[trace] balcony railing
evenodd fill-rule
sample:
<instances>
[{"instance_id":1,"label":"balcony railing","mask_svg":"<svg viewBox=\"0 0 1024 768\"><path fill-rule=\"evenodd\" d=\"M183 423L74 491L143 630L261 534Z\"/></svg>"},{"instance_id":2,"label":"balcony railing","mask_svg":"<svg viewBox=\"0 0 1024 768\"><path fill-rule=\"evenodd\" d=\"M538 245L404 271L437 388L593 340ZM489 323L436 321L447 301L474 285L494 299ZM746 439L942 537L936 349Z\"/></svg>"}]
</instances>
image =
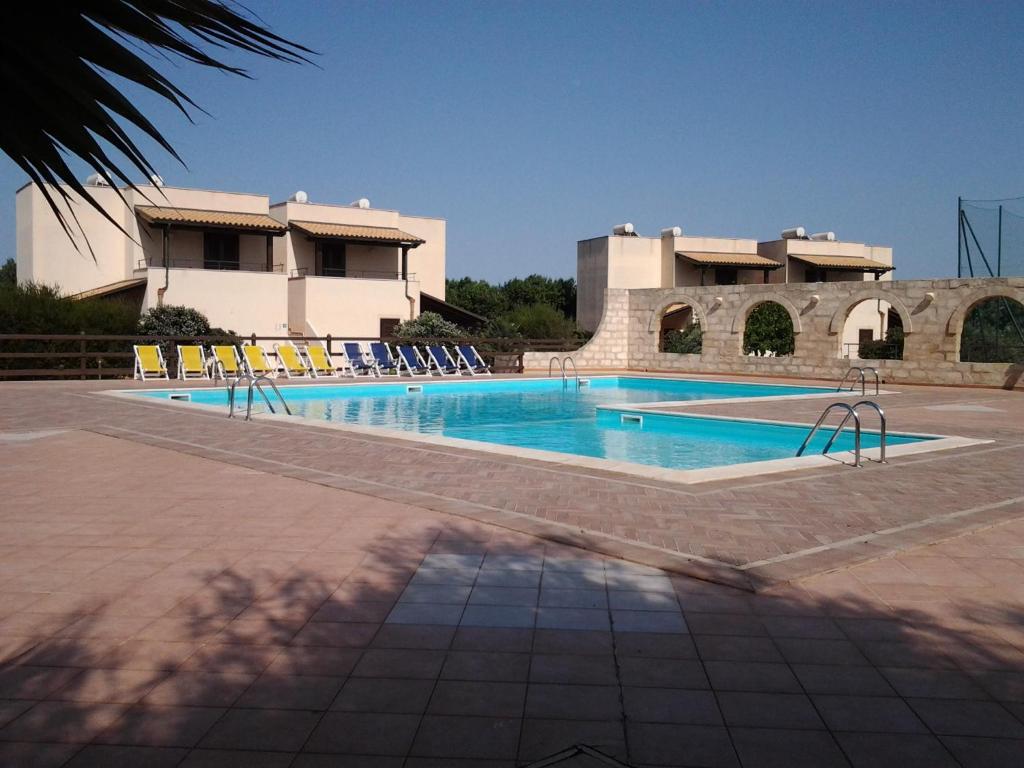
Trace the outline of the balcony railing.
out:
<instances>
[{"instance_id":1,"label":"balcony railing","mask_svg":"<svg viewBox=\"0 0 1024 768\"><path fill-rule=\"evenodd\" d=\"M167 266L177 269L181 268L218 271L270 272L283 274L285 271L284 264L274 264L270 270L265 261L257 261L209 260L201 258L172 257ZM136 271L150 268L155 269L164 268L164 264L161 257L150 259L142 259L137 262Z\"/></svg>"},{"instance_id":2,"label":"balcony railing","mask_svg":"<svg viewBox=\"0 0 1024 768\"><path fill-rule=\"evenodd\" d=\"M322 274L317 275L310 269L305 267L290 269L290 277L296 278L305 277L322 277L356 279L399 280L404 280L402 272L377 270L325 269ZM416 273L409 273L407 278L411 281L416 281Z\"/></svg>"}]
</instances>

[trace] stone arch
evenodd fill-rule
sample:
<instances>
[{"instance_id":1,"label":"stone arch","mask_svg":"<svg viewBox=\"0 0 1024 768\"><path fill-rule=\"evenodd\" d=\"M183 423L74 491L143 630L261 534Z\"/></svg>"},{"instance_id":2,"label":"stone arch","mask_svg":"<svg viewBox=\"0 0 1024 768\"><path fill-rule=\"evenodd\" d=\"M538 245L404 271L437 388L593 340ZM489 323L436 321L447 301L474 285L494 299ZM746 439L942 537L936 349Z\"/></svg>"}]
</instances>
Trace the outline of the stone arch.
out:
<instances>
[{"instance_id":1,"label":"stone arch","mask_svg":"<svg viewBox=\"0 0 1024 768\"><path fill-rule=\"evenodd\" d=\"M842 334L847 319L850 313L857 305L866 300L876 299L888 303L899 315L903 324L904 333L909 334L913 332L912 318L911 311L902 300L891 292L876 290L864 290L851 297L846 299L841 303L832 316L829 326L829 334Z\"/></svg>"},{"instance_id":2,"label":"stone arch","mask_svg":"<svg viewBox=\"0 0 1024 768\"><path fill-rule=\"evenodd\" d=\"M771 302L781 305L787 311L792 321L794 334L800 334L802 327L800 313L797 307L787 298L780 294L756 295L746 300L737 311L733 319L732 334L743 334L747 319L753 308L762 303Z\"/></svg>"},{"instance_id":3,"label":"stone arch","mask_svg":"<svg viewBox=\"0 0 1024 768\"><path fill-rule=\"evenodd\" d=\"M1024 358L1018 355L1024 351L1024 338L1020 335L1024 328L1024 295L1013 296L1011 291L1002 291L978 298L967 306L960 319L956 338L956 361L964 363L1024 363ZM999 339L998 325L1005 321L988 316L988 320L993 321L997 324L994 328L985 322L984 315L972 325L972 333L968 333L969 321L974 313L986 305L998 303L1012 316L1002 331L1007 335ZM1004 347L1004 341L1009 345Z\"/></svg>"},{"instance_id":4,"label":"stone arch","mask_svg":"<svg viewBox=\"0 0 1024 768\"><path fill-rule=\"evenodd\" d=\"M1004 297L1024 304L1024 290L1015 290L1009 286L1000 286L980 289L969 294L950 315L946 324L946 334L950 336L956 336L961 333L966 316L974 306L988 299Z\"/></svg>"},{"instance_id":5,"label":"stone arch","mask_svg":"<svg viewBox=\"0 0 1024 768\"><path fill-rule=\"evenodd\" d=\"M662 299L652 313L647 332L656 333L659 329L662 318L667 310L675 304L686 304L693 309L694 316L702 329L707 330L707 315L701 303L691 295L683 293L672 293Z\"/></svg>"}]
</instances>

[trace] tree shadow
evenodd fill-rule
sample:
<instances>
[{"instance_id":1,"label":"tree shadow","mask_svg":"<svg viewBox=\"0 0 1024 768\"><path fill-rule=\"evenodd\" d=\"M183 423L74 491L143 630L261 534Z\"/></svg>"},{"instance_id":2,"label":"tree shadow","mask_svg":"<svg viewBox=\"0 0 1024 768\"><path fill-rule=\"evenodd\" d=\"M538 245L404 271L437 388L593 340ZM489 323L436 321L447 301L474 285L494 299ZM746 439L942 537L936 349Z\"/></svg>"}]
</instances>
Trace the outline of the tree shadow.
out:
<instances>
[{"instance_id":1,"label":"tree shadow","mask_svg":"<svg viewBox=\"0 0 1024 768\"><path fill-rule=\"evenodd\" d=\"M85 595L66 612L31 613L31 604L4 619L5 637L14 629L38 634L22 643L8 643L0 670L0 763L28 764L30 758L56 765L437 765L460 757L520 766L584 742L626 763L658 762L656 737L635 731L645 718L679 723L671 707L640 714L629 709L629 690L762 691L765 663L785 668L797 687L767 690L811 699L827 725L837 731L855 729L851 714L880 703L902 702L917 732L969 764L979 746L957 731L956 718L973 718L969 726L1008 746L1024 726L1023 606L1008 600L966 599L898 611L851 591L829 594L790 587L760 596L686 578L672 577L690 634L600 632L460 626L442 622L447 594L468 593L474 581L458 574L485 556L502 559L509 567L491 585L520 591L537 588L523 569L546 551L548 557L588 557L582 552L524 539L493 541L484 526L466 522L445 523L446 539L403 539L401 531L349 551L217 553L179 561L152 577L96 600L87 614ZM549 725L541 737L521 722L532 686L529 658L517 673L513 656L557 661L572 682L576 666L614 658L617 679L593 687L596 696L611 684L628 693L614 723L598 723L595 715L526 717ZM387 619L408 586L436 587L423 620L390 624ZM693 683L671 682L672 669L684 658L702 670ZM851 708L830 714L815 697L848 697ZM665 679L639 683L628 675L645 662ZM852 668L859 679L878 678L871 689L842 688ZM426 555L446 554L448 568L429 565L418 571ZM618 729L627 736L596 735L582 725ZM666 750L679 745L682 731L665 730Z\"/></svg>"}]
</instances>

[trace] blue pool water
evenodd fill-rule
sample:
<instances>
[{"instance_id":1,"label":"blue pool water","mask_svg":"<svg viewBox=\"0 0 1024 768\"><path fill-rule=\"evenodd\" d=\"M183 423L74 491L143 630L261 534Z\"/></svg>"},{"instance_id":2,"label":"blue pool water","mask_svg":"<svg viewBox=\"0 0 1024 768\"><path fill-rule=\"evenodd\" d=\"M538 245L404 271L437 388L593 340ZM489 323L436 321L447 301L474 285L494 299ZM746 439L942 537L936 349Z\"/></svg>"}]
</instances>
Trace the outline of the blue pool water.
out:
<instances>
[{"instance_id":1,"label":"blue pool water","mask_svg":"<svg viewBox=\"0 0 1024 768\"><path fill-rule=\"evenodd\" d=\"M293 414L312 419L392 429L671 468L688 469L792 457L807 434L807 427L764 424L724 419L643 414L642 425L615 407L641 403L694 400L797 396L830 392L823 388L632 377L599 377L577 391L572 382L564 389L561 379L449 381L403 379L402 383L334 386L289 386L282 389ZM192 402L214 405L228 404L224 387L190 391ZM853 433L843 433L832 450L852 450ZM862 436L863 447L877 447L878 435L866 431ZM925 438L890 435L889 444L912 442ZM807 452L820 452L828 434L820 434ZM167 398L168 392L152 391L141 396ZM770 419L771 407L766 403L765 417ZM422 391L408 391L409 386L422 387Z\"/></svg>"}]
</instances>

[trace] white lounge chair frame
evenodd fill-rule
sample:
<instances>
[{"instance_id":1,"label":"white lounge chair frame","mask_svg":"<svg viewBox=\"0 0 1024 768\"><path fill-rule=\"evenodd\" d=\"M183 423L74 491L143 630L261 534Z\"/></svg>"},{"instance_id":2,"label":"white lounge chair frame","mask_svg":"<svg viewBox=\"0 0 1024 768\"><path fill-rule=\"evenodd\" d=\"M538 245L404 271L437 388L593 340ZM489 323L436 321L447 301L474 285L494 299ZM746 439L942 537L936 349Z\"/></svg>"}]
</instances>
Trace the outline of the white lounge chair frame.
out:
<instances>
[{"instance_id":1,"label":"white lounge chair frame","mask_svg":"<svg viewBox=\"0 0 1024 768\"><path fill-rule=\"evenodd\" d=\"M271 362L268 354L266 350L261 344L242 344L241 355L241 359L244 367L244 371L250 376L255 378L261 375L273 375L280 376L279 366L275 367ZM267 371L258 373L254 370L245 352L246 347L256 348L260 350L264 359L268 363Z\"/></svg>"},{"instance_id":2,"label":"white lounge chair frame","mask_svg":"<svg viewBox=\"0 0 1024 768\"><path fill-rule=\"evenodd\" d=\"M431 376L430 368L415 345L409 344L407 345L396 345L395 351L398 355L394 358L397 364L397 373L400 377L405 371L411 376L421 375L426 376ZM418 365L418 370L414 369L406 358L402 351L402 347L408 348L416 357L415 361Z\"/></svg>"},{"instance_id":3,"label":"white lounge chair frame","mask_svg":"<svg viewBox=\"0 0 1024 768\"><path fill-rule=\"evenodd\" d=\"M342 343L342 347L343 353L351 368L357 377L361 370L368 376L373 377L378 377L382 375L380 368L375 358L365 346L360 342L351 341ZM360 354L359 362L365 367L357 368L349 353L348 348L349 345L354 345Z\"/></svg>"},{"instance_id":4,"label":"white lounge chair frame","mask_svg":"<svg viewBox=\"0 0 1024 768\"><path fill-rule=\"evenodd\" d=\"M306 357L310 364L311 373L314 378L330 377L337 378L345 375L355 378L357 374L344 352L339 356L340 364L336 362L334 357L324 345L307 345L306 350ZM318 368L311 353L313 349L319 350L323 353L329 372Z\"/></svg>"},{"instance_id":5,"label":"white lounge chair frame","mask_svg":"<svg viewBox=\"0 0 1024 768\"><path fill-rule=\"evenodd\" d=\"M210 375L211 361L207 359L203 346L201 345L176 345L178 365L177 368L177 377L182 380L211 379ZM182 348L198 348L201 362L201 370L198 374L186 372L182 352Z\"/></svg>"},{"instance_id":6,"label":"white lounge chair frame","mask_svg":"<svg viewBox=\"0 0 1024 768\"><path fill-rule=\"evenodd\" d=\"M459 363L464 372L472 376L483 375L489 376L493 375L490 367L476 349L474 345L455 345L455 350L457 354ZM468 359L462 351L462 346L468 347L473 353L479 365Z\"/></svg>"},{"instance_id":7,"label":"white lounge chair frame","mask_svg":"<svg viewBox=\"0 0 1024 768\"><path fill-rule=\"evenodd\" d=\"M133 345L133 349L135 358L134 363L134 373L133 378L145 381L148 373L144 370L139 352L140 347L145 347L154 346L156 350L159 362L163 370L163 374L150 372L148 374L148 379L160 379L169 380L169 374L166 363L159 345Z\"/></svg>"},{"instance_id":8,"label":"white lounge chair frame","mask_svg":"<svg viewBox=\"0 0 1024 768\"><path fill-rule=\"evenodd\" d=\"M247 369L240 355L236 345L219 344L210 346L210 363L212 371L212 378L215 382L219 376L224 382L231 378L235 378ZM237 373L230 375L226 371L221 360L219 359L214 351L214 347L227 347L231 349L235 360L236 368Z\"/></svg>"},{"instance_id":9,"label":"white lounge chair frame","mask_svg":"<svg viewBox=\"0 0 1024 768\"><path fill-rule=\"evenodd\" d=\"M273 347L277 360L279 368L284 374L286 378L311 378L312 364L302 353L302 351L291 342L286 342L282 343L275 343ZM281 349L288 347L293 350L299 362L303 367L302 372L293 371L285 362L281 354Z\"/></svg>"},{"instance_id":10,"label":"white lounge chair frame","mask_svg":"<svg viewBox=\"0 0 1024 768\"><path fill-rule=\"evenodd\" d=\"M445 354L448 365L445 365L435 356L430 344L425 346L428 358L428 362L431 367L431 372L435 372L441 376L451 375L456 376L460 375L461 371L460 365L452 355L445 345L432 345L439 347L441 351Z\"/></svg>"}]
</instances>

